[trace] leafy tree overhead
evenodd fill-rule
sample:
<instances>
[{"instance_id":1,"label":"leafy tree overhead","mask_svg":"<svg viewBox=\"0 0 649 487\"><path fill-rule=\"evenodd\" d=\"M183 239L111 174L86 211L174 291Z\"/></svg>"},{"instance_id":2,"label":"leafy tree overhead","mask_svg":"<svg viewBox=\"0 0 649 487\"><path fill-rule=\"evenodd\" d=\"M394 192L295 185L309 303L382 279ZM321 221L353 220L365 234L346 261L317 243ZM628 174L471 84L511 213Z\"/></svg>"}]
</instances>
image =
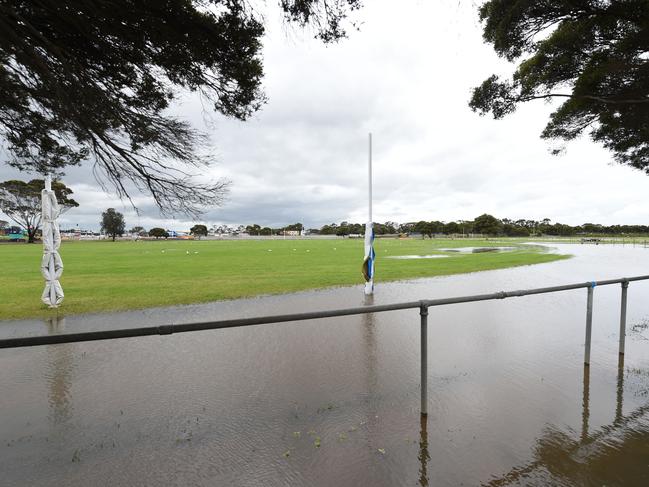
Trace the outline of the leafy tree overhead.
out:
<instances>
[{"instance_id":1,"label":"leafy tree overhead","mask_svg":"<svg viewBox=\"0 0 649 487\"><path fill-rule=\"evenodd\" d=\"M196 225L195 225L190 229L190 233L196 237L200 238L202 236L207 236L208 232L206 225L198 224Z\"/></svg>"},{"instance_id":2,"label":"leafy tree overhead","mask_svg":"<svg viewBox=\"0 0 649 487\"><path fill-rule=\"evenodd\" d=\"M511 80L501 80L494 74L474 90L469 106L482 114L490 113L497 119L513 112L520 103L541 99L565 100L552 115L542 134L542 138L571 140L586 132L596 141L613 151L615 161L649 172L649 2L645 0L610 1L606 0L489 0L479 7L484 39L492 45L497 53L511 62L519 62Z\"/></svg>"},{"instance_id":3,"label":"leafy tree overhead","mask_svg":"<svg viewBox=\"0 0 649 487\"><path fill-rule=\"evenodd\" d=\"M41 179L35 179L28 182L17 180L11 180L0 183L0 211L4 212L7 216L27 232L29 244L35 242L35 238L41 222L41 193L45 187L45 181ZM63 212L80 205L70 197L73 191L60 181L52 181L52 189L55 193L58 203Z\"/></svg>"},{"instance_id":4,"label":"leafy tree overhead","mask_svg":"<svg viewBox=\"0 0 649 487\"><path fill-rule=\"evenodd\" d=\"M157 227L156 227L149 229L149 236L155 237L157 239L164 237L162 238L168 238L169 236L168 232L165 229Z\"/></svg>"},{"instance_id":5,"label":"leafy tree overhead","mask_svg":"<svg viewBox=\"0 0 649 487\"><path fill-rule=\"evenodd\" d=\"M125 223L123 215L119 212L112 208L108 209L102 213L101 230L111 237L114 243L117 235L122 236L125 231Z\"/></svg>"},{"instance_id":6,"label":"leafy tree overhead","mask_svg":"<svg viewBox=\"0 0 649 487\"><path fill-rule=\"evenodd\" d=\"M168 114L168 109L181 89L198 92L218 113L244 121L266 101L261 88L263 73L261 51L264 29L261 12L249 0L113 0L106 2L67 0L0 0L0 137L5 139L12 166L41 173L60 173L63 168L91 159L99 173L100 181L112 183L120 195L128 197L133 186L151 195L164 212L179 211L195 216L204 205L219 204L227 187L226 181L200 183L191 178L191 171L211 161L198 155L203 137L185 122ZM322 41L331 42L344 37L347 13L360 6L360 0L278 0L286 21L301 26L311 26Z\"/></svg>"}]
</instances>

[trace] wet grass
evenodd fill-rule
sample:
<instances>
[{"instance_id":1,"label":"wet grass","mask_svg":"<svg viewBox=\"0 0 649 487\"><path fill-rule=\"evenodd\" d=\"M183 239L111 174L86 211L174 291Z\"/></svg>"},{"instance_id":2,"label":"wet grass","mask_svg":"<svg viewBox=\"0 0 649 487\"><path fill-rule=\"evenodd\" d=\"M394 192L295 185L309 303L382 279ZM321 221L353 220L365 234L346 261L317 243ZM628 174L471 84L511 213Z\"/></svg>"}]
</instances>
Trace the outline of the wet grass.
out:
<instances>
[{"instance_id":1,"label":"wet grass","mask_svg":"<svg viewBox=\"0 0 649 487\"><path fill-rule=\"evenodd\" d=\"M363 242L360 238L334 240L160 241L120 242L64 242L60 251L66 268L61 281L67 297L59 312L68 314L120 310L193 303L338 286L360 284ZM375 245L377 255L376 282L465 273L549 262L568 257L546 252L543 247L521 246L516 242L506 243L516 249L508 252L490 252L473 254L449 253L447 258L402 260L383 258L388 256L441 254L440 248L479 246L503 246L503 241L392 239L377 239ZM2 284L0 288L0 319L14 319L57 314L40 303L43 281L39 269L42 249L39 244L0 245L0 261L2 265Z\"/></svg>"}]
</instances>

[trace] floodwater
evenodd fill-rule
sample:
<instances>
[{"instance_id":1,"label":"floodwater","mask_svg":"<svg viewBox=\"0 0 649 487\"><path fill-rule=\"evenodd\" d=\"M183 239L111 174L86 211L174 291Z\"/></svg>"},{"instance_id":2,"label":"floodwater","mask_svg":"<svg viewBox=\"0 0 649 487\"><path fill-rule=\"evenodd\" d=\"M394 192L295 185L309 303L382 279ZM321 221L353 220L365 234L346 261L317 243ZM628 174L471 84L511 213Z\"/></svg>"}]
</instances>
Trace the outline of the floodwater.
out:
<instances>
[{"instance_id":1,"label":"floodwater","mask_svg":"<svg viewBox=\"0 0 649 487\"><path fill-rule=\"evenodd\" d=\"M516 247L497 247L467 247L447 248L443 248L439 249L440 251L460 253L464 254L473 253L496 252L502 252L511 251L516 249Z\"/></svg>"},{"instance_id":2,"label":"floodwater","mask_svg":"<svg viewBox=\"0 0 649 487\"><path fill-rule=\"evenodd\" d=\"M427 255L406 255L390 256L386 256L385 258L401 260L426 259L430 259L447 258L450 256L438 254L429 254Z\"/></svg>"},{"instance_id":3,"label":"floodwater","mask_svg":"<svg viewBox=\"0 0 649 487\"><path fill-rule=\"evenodd\" d=\"M591 370L582 367L586 289L429 309L429 416L423 421L419 413L419 318L417 310L166 336L0 350L0 486L84 485L324 486L463 485L649 485L649 283L632 282L628 294L628 331L625 362L618 364L619 285L595 288ZM649 274L649 248L616 246L558 245L560 252L575 254L574 259L513 269L377 285L375 303L432 298ZM138 312L72 317L51 322L0 322L2 337L305 311L363 304L361 286L289 295Z\"/></svg>"}]
</instances>

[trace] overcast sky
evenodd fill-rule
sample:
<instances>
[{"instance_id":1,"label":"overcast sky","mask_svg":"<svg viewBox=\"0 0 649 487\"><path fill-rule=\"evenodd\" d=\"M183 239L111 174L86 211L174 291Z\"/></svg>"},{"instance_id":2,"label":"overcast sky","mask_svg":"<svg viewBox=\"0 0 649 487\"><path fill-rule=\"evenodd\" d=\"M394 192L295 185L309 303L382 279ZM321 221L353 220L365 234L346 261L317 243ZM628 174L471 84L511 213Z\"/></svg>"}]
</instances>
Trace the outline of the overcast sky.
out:
<instances>
[{"instance_id":1,"label":"overcast sky","mask_svg":"<svg viewBox=\"0 0 649 487\"><path fill-rule=\"evenodd\" d=\"M478 116L467 105L471 90L491 74L508 74L513 69L482 42L475 2L450 0L432 2L404 1L372 0L355 17L362 22L360 30L335 46L326 47L306 33L287 31L276 12L268 11L264 53L266 106L251 120L243 123L212 115L207 121L200 100L186 95L173 110L212 137L210 150L220 162L202 176L209 178L224 177L232 181L231 192L225 206L207 211L201 223L280 225L301 222L310 228L344 220L361 222L367 220L367 134L372 131L374 142L374 221L469 220L485 212L499 217L545 219L576 225L584 222L648 224L646 200L649 178L641 172L614 164L609 153L586 138L568 144L564 156L551 156L550 149L557 146L538 137L553 106L539 101L500 121ZM125 214L127 226L163 226L181 231L193 223L180 215L176 220L161 219L147 198L135 198L143 214L137 216L131 207L99 189L89 165L69 171L63 181L71 187L80 206L62 216L62 227L98 228L101 211L113 206ZM33 177L0 165L0 179Z\"/></svg>"}]
</instances>

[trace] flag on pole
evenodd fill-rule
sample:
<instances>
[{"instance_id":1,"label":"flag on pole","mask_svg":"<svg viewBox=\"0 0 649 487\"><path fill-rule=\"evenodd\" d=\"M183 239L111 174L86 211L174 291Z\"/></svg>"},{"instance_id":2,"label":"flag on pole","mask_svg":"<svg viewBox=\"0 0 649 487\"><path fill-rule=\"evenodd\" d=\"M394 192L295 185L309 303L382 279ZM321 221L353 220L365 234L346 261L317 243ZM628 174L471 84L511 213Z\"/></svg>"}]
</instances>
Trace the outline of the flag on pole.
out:
<instances>
[{"instance_id":1,"label":"flag on pole","mask_svg":"<svg viewBox=\"0 0 649 487\"><path fill-rule=\"evenodd\" d=\"M373 293L374 285L373 280L374 274L375 252L373 246L374 239L373 224L372 222L367 222L365 232L365 240L364 244L365 250L365 256L362 268L363 275L365 279L365 294L369 295Z\"/></svg>"}]
</instances>

